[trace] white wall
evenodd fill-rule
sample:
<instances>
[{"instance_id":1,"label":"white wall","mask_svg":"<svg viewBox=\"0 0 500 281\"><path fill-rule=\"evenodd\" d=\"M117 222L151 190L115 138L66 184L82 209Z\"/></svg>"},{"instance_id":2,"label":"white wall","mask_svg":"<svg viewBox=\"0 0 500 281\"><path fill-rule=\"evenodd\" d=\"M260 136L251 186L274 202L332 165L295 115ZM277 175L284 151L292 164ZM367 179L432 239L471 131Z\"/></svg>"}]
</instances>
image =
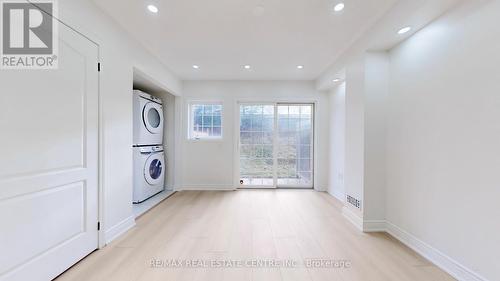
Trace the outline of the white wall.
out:
<instances>
[{"instance_id":1,"label":"white wall","mask_svg":"<svg viewBox=\"0 0 500 281\"><path fill-rule=\"evenodd\" d=\"M385 137L386 111L386 97L388 93L389 77L389 60L386 52L367 52L353 59L346 68L346 88L338 87L333 90L332 118L330 118L332 139L331 150L341 149L340 145L344 146L344 155L336 155L331 151L330 161L338 164L332 163L330 179L330 183L340 185L338 173L344 172L344 194L352 196L362 201L361 211L346 203L346 205L354 214L365 221L380 221L385 219L385 188L386 170L385 149L386 141ZM340 120L335 120L337 114L343 114L345 118L343 127L336 124ZM343 171L338 171L340 161L339 157L344 157ZM338 104L339 95L343 95L345 99L344 104ZM335 192L340 192L334 188L333 195L338 196ZM343 138L343 144L336 138Z\"/></svg>"},{"instance_id":2,"label":"white wall","mask_svg":"<svg viewBox=\"0 0 500 281\"><path fill-rule=\"evenodd\" d=\"M364 122L365 100L364 96L365 86L365 55L360 55L349 64L346 69L346 88L345 101L346 105L345 114L346 121L345 130L345 169L344 182L346 195L355 197L363 202L364 170ZM362 212L349 204L345 204L348 208L355 212L358 217L362 218Z\"/></svg>"},{"instance_id":3,"label":"white wall","mask_svg":"<svg viewBox=\"0 0 500 281\"><path fill-rule=\"evenodd\" d=\"M183 103L182 158L182 188L204 188L231 189L235 187L234 159L235 137L235 126L237 126L236 110L240 110L236 107L237 100L263 102L268 101L273 102L277 101L310 102L317 101L316 116L317 157L316 176L316 188L326 190L328 183L328 141L329 137L328 124L328 97L326 93L316 91L313 82L271 81L185 81L183 91ZM187 118L188 104L189 100L199 100L220 101L224 102L223 121L223 141L187 141Z\"/></svg>"},{"instance_id":4,"label":"white wall","mask_svg":"<svg viewBox=\"0 0 500 281\"><path fill-rule=\"evenodd\" d=\"M176 147L175 138L176 126L180 125L175 115L175 101L177 97L168 93L164 93L162 98L164 103L164 115L165 119L164 138L164 143L166 159L167 164L165 186L167 190L173 190L174 188L175 172L174 168L176 163L175 152Z\"/></svg>"},{"instance_id":5,"label":"white wall","mask_svg":"<svg viewBox=\"0 0 500 281\"><path fill-rule=\"evenodd\" d=\"M464 5L424 29L390 52L390 70L391 74L387 144L387 220L422 241L435 248L464 266L489 280L500 280L500 210L499 205L500 185L500 1L465 1Z\"/></svg>"},{"instance_id":6,"label":"white wall","mask_svg":"<svg viewBox=\"0 0 500 281\"><path fill-rule=\"evenodd\" d=\"M387 52L367 52L365 56L365 89L364 100L365 104L364 119L365 126L364 141L364 181L363 196L364 200L363 209L363 219L366 221L378 221L385 220L386 176L386 123L387 99L389 83L389 58Z\"/></svg>"},{"instance_id":7,"label":"white wall","mask_svg":"<svg viewBox=\"0 0 500 281\"><path fill-rule=\"evenodd\" d=\"M329 179L328 192L343 202L345 201L344 171L345 159L345 100L346 84L342 83L330 91L330 105L329 120L330 130L329 169L328 175Z\"/></svg>"},{"instance_id":8,"label":"white wall","mask_svg":"<svg viewBox=\"0 0 500 281\"><path fill-rule=\"evenodd\" d=\"M102 70L100 75L101 135L101 150L102 160L101 174L104 192L103 229L104 227L107 242L125 230L133 224L132 207L131 203L132 197L132 103L133 67L136 67L154 79L172 93L180 94L181 88L181 82L163 65L154 57L145 51L139 43L133 40L107 16L100 11L91 1L79 0L65 0L59 2L59 16L63 21L89 37L100 45L100 54L102 65Z\"/></svg>"}]
</instances>

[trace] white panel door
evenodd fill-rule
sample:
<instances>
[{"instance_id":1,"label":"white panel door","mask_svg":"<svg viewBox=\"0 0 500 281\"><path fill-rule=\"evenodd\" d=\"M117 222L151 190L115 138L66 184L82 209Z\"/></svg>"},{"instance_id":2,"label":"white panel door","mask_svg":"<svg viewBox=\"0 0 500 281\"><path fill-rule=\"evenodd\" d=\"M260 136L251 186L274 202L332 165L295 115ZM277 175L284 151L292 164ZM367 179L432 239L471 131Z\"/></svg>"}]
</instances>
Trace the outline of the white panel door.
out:
<instances>
[{"instance_id":1,"label":"white panel door","mask_svg":"<svg viewBox=\"0 0 500 281\"><path fill-rule=\"evenodd\" d=\"M97 224L98 210L98 74L97 70L98 46L64 25L59 24L59 68L55 70L0 70L0 245L0 280L50 280L97 248L98 242Z\"/></svg>"}]
</instances>

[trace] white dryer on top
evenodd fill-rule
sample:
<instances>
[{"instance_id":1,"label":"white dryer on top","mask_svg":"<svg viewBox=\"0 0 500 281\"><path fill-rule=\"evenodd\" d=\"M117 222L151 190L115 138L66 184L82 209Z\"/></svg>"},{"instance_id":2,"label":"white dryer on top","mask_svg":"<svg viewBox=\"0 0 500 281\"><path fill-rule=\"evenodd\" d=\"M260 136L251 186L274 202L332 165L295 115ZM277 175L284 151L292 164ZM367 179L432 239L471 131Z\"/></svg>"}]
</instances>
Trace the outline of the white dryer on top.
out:
<instances>
[{"instance_id":1,"label":"white dryer on top","mask_svg":"<svg viewBox=\"0 0 500 281\"><path fill-rule=\"evenodd\" d=\"M158 98L138 90L134 90L133 97L133 116L134 120L133 137L133 146L154 145L158 145L163 143L163 122L164 122L162 101Z\"/></svg>"}]
</instances>

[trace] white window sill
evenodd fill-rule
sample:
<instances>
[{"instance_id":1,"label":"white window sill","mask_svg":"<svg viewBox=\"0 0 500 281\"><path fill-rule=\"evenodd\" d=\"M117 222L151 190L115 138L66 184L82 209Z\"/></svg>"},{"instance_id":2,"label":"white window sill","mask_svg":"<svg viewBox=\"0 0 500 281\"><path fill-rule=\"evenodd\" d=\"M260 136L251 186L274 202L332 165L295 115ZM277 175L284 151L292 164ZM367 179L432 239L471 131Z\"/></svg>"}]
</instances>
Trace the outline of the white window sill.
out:
<instances>
[{"instance_id":1,"label":"white window sill","mask_svg":"<svg viewBox=\"0 0 500 281\"><path fill-rule=\"evenodd\" d=\"M221 136L221 138L190 138L187 139L188 142L222 142L224 140Z\"/></svg>"}]
</instances>

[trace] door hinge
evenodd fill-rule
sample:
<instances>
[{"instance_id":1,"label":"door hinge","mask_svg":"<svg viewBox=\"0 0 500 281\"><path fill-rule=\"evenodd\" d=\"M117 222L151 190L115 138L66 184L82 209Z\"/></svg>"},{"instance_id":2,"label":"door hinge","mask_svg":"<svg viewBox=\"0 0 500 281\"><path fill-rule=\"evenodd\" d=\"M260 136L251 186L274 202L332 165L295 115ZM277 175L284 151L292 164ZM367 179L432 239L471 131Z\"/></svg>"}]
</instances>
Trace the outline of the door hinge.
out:
<instances>
[{"instance_id":1,"label":"door hinge","mask_svg":"<svg viewBox=\"0 0 500 281\"><path fill-rule=\"evenodd\" d=\"M100 222L98 222L97 225L97 229L99 232L100 228Z\"/></svg>"},{"instance_id":2,"label":"door hinge","mask_svg":"<svg viewBox=\"0 0 500 281\"><path fill-rule=\"evenodd\" d=\"M102 64L98 63L98 72L102 71L101 70L101 65Z\"/></svg>"}]
</instances>

